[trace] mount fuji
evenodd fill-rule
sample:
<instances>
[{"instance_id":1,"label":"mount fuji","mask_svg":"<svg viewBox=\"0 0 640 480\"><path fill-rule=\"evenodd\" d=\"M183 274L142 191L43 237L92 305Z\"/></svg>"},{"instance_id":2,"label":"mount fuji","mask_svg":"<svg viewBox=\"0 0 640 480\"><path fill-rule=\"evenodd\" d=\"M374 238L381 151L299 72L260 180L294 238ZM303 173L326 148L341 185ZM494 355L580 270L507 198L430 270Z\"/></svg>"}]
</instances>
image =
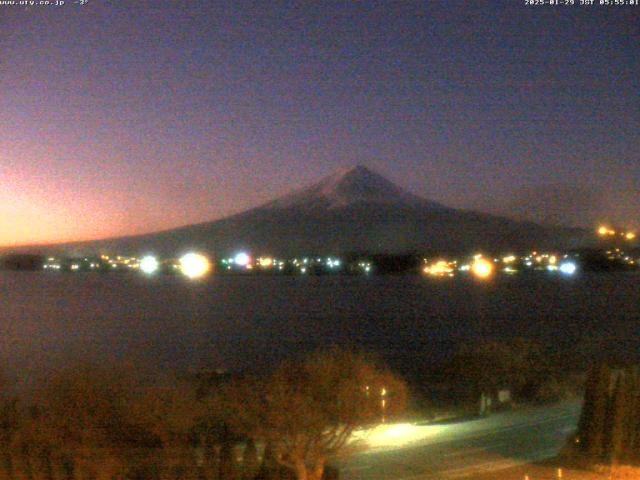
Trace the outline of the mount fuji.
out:
<instances>
[{"instance_id":1,"label":"mount fuji","mask_svg":"<svg viewBox=\"0 0 640 480\"><path fill-rule=\"evenodd\" d=\"M384 205L399 205L437 209L445 209L446 207L434 202L429 201L405 191L385 178L363 166L358 166L348 169L341 169L310 186L290 193L263 206L265 208L283 209L290 208L300 208L306 210L320 209L324 208L329 210L343 208L359 203L364 203Z\"/></svg>"},{"instance_id":2,"label":"mount fuji","mask_svg":"<svg viewBox=\"0 0 640 480\"><path fill-rule=\"evenodd\" d=\"M256 208L222 219L144 235L66 245L65 250L70 253L90 254L100 252L138 254L153 252L160 255L175 256L189 249L197 249L220 256L244 249L259 254L290 256L305 254L340 254L350 252L391 253L422 252L467 253L478 250L493 252L520 250L534 248L566 248L576 246L583 236L582 230L545 226L472 211L454 209L409 193L377 173L363 166L339 170L310 186L292 192Z\"/></svg>"}]
</instances>

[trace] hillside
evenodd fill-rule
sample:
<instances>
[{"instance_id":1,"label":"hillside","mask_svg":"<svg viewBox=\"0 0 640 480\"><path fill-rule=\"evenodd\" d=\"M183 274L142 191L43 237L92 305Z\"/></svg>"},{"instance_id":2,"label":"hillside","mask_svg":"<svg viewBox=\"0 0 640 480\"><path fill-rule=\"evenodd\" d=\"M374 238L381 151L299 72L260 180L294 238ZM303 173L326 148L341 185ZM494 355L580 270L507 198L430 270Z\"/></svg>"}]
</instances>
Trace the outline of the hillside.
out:
<instances>
[{"instance_id":1,"label":"hillside","mask_svg":"<svg viewBox=\"0 0 640 480\"><path fill-rule=\"evenodd\" d=\"M336 254L348 252L400 253L412 251L430 251L464 253L480 250L496 252L534 248L565 248L577 246L585 236L582 230L544 226L471 211L453 209L405 191L382 176L362 166L340 170L310 186L293 192L251 210L219 220L138 236L111 239L58 246L71 254L113 253L140 254L151 252L162 255L174 256L192 248L219 255L226 255L243 248L258 254L290 255L307 254Z\"/></svg>"}]
</instances>

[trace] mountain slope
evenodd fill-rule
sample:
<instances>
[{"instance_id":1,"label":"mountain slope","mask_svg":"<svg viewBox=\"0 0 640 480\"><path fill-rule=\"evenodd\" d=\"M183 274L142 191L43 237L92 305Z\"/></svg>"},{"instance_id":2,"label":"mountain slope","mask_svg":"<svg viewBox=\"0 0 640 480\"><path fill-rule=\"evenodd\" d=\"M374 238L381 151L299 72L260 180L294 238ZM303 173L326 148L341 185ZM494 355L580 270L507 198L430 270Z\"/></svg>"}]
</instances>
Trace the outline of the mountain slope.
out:
<instances>
[{"instance_id":1,"label":"mountain slope","mask_svg":"<svg viewBox=\"0 0 640 480\"><path fill-rule=\"evenodd\" d=\"M247 249L257 254L289 255L310 254L336 254L355 251L381 253L422 252L429 251L467 253L477 250L496 251L575 246L582 232L578 230L542 226L528 222L518 222L501 217L449 208L407 192L371 170L360 166L347 170L341 170L306 188L300 189L254 209L219 220L140 236L105 240L65 246L67 253L86 254L98 252L141 254L152 252L172 257L190 249L198 249L220 256L230 254L240 249Z\"/></svg>"},{"instance_id":2,"label":"mountain slope","mask_svg":"<svg viewBox=\"0 0 640 480\"><path fill-rule=\"evenodd\" d=\"M266 204L262 208L299 208L307 210L315 208L326 208L330 209L343 208L358 203L371 203L389 205L397 205L438 209L447 208L437 203L428 201L405 191L385 178L363 166L357 166L350 169L341 169L321 180L312 186L295 191Z\"/></svg>"}]
</instances>

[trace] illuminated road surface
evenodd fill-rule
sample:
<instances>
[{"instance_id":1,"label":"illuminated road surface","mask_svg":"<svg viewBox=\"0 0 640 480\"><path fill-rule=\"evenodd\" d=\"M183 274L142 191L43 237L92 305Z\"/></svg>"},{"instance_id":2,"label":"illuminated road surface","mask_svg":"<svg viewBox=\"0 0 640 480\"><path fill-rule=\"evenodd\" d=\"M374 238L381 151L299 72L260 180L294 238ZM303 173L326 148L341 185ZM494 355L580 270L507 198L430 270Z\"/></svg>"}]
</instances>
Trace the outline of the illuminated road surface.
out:
<instances>
[{"instance_id":1,"label":"illuminated road surface","mask_svg":"<svg viewBox=\"0 0 640 480\"><path fill-rule=\"evenodd\" d=\"M555 456L563 445L568 435L574 431L579 417L580 405L577 401L546 408L534 408L496 414L487 418L445 425L394 425L368 434L366 450L357 453L341 464L341 478L348 480L410 480L456 478L472 478L476 475L505 469Z\"/></svg>"}]
</instances>

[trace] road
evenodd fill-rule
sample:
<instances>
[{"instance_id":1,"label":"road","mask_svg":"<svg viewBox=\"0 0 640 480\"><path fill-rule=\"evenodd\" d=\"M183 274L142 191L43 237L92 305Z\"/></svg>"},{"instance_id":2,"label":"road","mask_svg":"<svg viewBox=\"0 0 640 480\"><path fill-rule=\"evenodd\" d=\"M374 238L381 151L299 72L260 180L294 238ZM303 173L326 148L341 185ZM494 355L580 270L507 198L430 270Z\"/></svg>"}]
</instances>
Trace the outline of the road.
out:
<instances>
[{"instance_id":1,"label":"road","mask_svg":"<svg viewBox=\"0 0 640 480\"><path fill-rule=\"evenodd\" d=\"M495 414L489 417L454 423L429 424L396 424L378 428L362 436L361 443L363 449L339 464L342 480L422 480L456 478L467 478L553 457L557 454L566 441L567 436L575 430L580 411L580 402L568 402L556 406L540 408L528 408Z\"/></svg>"}]
</instances>

